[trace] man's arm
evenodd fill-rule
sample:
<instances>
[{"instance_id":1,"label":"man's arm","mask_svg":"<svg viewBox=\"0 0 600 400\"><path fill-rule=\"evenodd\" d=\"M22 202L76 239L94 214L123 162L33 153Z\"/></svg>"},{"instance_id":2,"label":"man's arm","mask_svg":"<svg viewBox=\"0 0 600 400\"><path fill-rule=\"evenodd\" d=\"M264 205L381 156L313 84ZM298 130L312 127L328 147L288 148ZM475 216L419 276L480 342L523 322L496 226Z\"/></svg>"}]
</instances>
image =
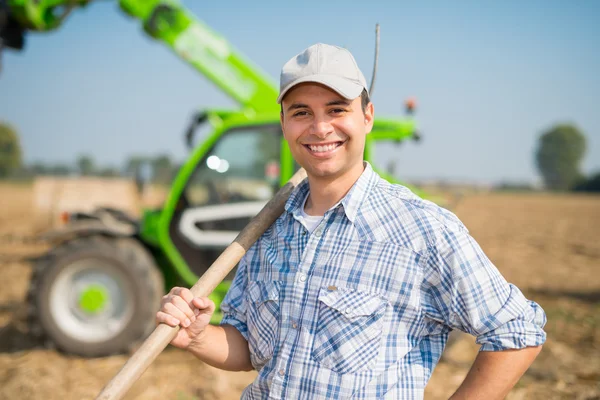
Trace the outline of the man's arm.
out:
<instances>
[{"instance_id":1,"label":"man's arm","mask_svg":"<svg viewBox=\"0 0 600 400\"><path fill-rule=\"evenodd\" d=\"M449 400L459 400L466 399L473 400L504 399L505 397L533 362L541 350L542 346L528 347L521 349L515 349L499 351L481 351L476 358L474 363L462 384Z\"/></svg>"},{"instance_id":2,"label":"man's arm","mask_svg":"<svg viewBox=\"0 0 600 400\"><path fill-rule=\"evenodd\" d=\"M204 362L217 368L230 371L249 371L253 369L250 359L250 354L248 344L246 340L237 329L230 325L226 325L218 326L208 325L204 331L202 339L191 345L186 349Z\"/></svg>"},{"instance_id":3,"label":"man's arm","mask_svg":"<svg viewBox=\"0 0 600 400\"><path fill-rule=\"evenodd\" d=\"M503 398L517 382L536 357L546 339L546 334L543 329L546 322L545 313L537 303L526 299L517 287L507 282L466 229L460 224L444 229L436 238L435 247L431 250L425 277L425 297L433 306L429 307L430 318L443 323L453 329L457 329L475 336L482 347L471 369L453 399Z\"/></svg>"}]
</instances>

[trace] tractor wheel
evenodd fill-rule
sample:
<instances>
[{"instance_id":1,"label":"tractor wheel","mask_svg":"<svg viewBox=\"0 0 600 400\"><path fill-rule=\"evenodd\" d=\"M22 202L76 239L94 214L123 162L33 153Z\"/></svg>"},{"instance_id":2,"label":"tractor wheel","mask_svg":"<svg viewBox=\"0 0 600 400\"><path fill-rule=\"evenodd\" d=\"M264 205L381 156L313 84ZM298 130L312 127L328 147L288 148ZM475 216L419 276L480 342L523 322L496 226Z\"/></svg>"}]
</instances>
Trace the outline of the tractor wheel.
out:
<instances>
[{"instance_id":1,"label":"tractor wheel","mask_svg":"<svg viewBox=\"0 0 600 400\"><path fill-rule=\"evenodd\" d=\"M134 347L151 332L155 324L155 318L164 290L163 278L151 256L141 244L132 238L110 238L95 236L77 239L64 243L51 251L34 266L28 297L30 313L30 324L32 333L44 338L46 344L54 346L65 352L87 357L104 356L126 352Z\"/></svg>"}]
</instances>

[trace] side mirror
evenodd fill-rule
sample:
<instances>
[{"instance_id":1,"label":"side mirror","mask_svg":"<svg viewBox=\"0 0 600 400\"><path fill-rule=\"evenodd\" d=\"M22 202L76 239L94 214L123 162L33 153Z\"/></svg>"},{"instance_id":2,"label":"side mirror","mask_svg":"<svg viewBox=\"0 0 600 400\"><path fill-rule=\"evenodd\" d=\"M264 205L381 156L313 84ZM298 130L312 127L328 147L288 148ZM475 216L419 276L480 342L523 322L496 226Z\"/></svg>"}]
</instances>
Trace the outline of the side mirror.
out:
<instances>
[{"instance_id":1,"label":"side mirror","mask_svg":"<svg viewBox=\"0 0 600 400\"><path fill-rule=\"evenodd\" d=\"M191 151L194 147L193 141L197 128L207 120L208 116L206 112L202 111L195 114L192 118L192 120L186 131L185 136L185 141L187 148Z\"/></svg>"}]
</instances>

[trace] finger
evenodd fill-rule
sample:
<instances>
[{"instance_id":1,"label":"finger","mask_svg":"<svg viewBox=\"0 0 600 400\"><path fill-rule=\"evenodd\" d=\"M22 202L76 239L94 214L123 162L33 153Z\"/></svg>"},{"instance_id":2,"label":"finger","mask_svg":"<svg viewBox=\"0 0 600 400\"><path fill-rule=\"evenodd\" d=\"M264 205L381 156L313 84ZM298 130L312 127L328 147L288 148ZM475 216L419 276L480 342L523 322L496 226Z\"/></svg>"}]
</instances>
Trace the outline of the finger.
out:
<instances>
[{"instance_id":1,"label":"finger","mask_svg":"<svg viewBox=\"0 0 600 400\"><path fill-rule=\"evenodd\" d=\"M184 301L188 303L189 307L192 309L192 313L195 314L193 308L195 308L192 303L194 296L190 290L186 288L180 287L178 287L173 290L172 296L178 296L182 297ZM194 317L194 315L191 316Z\"/></svg>"},{"instance_id":2,"label":"finger","mask_svg":"<svg viewBox=\"0 0 600 400\"><path fill-rule=\"evenodd\" d=\"M185 301L182 297L178 296L174 296L170 302L174 305L185 314L187 318L191 318L190 319L194 317L194 312L191 307L189 303Z\"/></svg>"},{"instance_id":3,"label":"finger","mask_svg":"<svg viewBox=\"0 0 600 400\"><path fill-rule=\"evenodd\" d=\"M199 309L200 312L205 313L210 313L214 312L215 306L214 302L212 301L207 297L202 297L204 298L194 298L192 304Z\"/></svg>"},{"instance_id":4,"label":"finger","mask_svg":"<svg viewBox=\"0 0 600 400\"><path fill-rule=\"evenodd\" d=\"M161 298L161 306L171 301L173 297L178 296L181 289L182 288L176 287L174 287L166 294Z\"/></svg>"},{"instance_id":5,"label":"finger","mask_svg":"<svg viewBox=\"0 0 600 400\"><path fill-rule=\"evenodd\" d=\"M178 292L180 297L181 296L187 303L191 305L192 301L194 298L194 296L190 290L186 288L180 288L179 292Z\"/></svg>"},{"instance_id":6,"label":"finger","mask_svg":"<svg viewBox=\"0 0 600 400\"><path fill-rule=\"evenodd\" d=\"M179 293L182 289L181 287L174 287L169 291L168 295L174 296L172 295L178 295Z\"/></svg>"},{"instance_id":7,"label":"finger","mask_svg":"<svg viewBox=\"0 0 600 400\"><path fill-rule=\"evenodd\" d=\"M177 318L173 317L173 316L161 311L158 311L156 315L156 322L159 323L163 323L168 325L172 327L179 326L180 322Z\"/></svg>"},{"instance_id":8,"label":"finger","mask_svg":"<svg viewBox=\"0 0 600 400\"><path fill-rule=\"evenodd\" d=\"M185 329L189 326L191 322L187 315L171 302L165 304L162 311L170 315L180 321L180 323Z\"/></svg>"}]
</instances>

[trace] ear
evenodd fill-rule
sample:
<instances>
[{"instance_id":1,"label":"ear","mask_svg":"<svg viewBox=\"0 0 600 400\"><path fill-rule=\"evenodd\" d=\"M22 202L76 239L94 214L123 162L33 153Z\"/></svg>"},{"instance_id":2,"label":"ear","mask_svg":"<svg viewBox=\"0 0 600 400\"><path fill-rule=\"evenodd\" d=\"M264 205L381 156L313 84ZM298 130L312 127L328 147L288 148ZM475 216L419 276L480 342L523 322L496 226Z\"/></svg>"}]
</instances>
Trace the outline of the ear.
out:
<instances>
[{"instance_id":1,"label":"ear","mask_svg":"<svg viewBox=\"0 0 600 400\"><path fill-rule=\"evenodd\" d=\"M284 131L284 115L282 110L280 113L280 123L282 131L283 133Z\"/></svg>"},{"instance_id":2,"label":"ear","mask_svg":"<svg viewBox=\"0 0 600 400\"><path fill-rule=\"evenodd\" d=\"M365 132L366 134L370 133L373 127L374 121L374 107L372 101L371 103L370 101L365 110L364 116L365 122Z\"/></svg>"}]
</instances>

